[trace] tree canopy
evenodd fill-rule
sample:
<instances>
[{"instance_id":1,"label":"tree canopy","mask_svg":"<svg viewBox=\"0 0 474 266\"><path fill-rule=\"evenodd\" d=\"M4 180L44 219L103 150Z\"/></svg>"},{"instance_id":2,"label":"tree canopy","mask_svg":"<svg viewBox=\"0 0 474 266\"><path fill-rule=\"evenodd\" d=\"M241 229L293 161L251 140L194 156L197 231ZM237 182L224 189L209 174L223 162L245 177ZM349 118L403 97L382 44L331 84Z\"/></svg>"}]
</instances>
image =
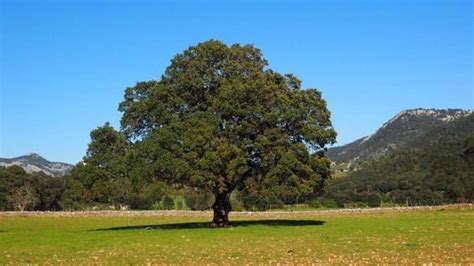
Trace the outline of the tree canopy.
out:
<instances>
[{"instance_id":1,"label":"tree canopy","mask_svg":"<svg viewBox=\"0 0 474 266\"><path fill-rule=\"evenodd\" d=\"M106 181L109 173L113 172L115 176L125 175L132 184L139 180L158 180L174 187L182 187L211 192L215 196L213 226L219 227L228 225L228 214L231 209L230 194L235 190L258 196L259 200L317 195L329 176L329 160L324 156L325 146L334 142L336 134L332 127L326 103L317 89L302 89L300 80L292 74L281 75L269 68L259 49L251 45L227 45L214 39L190 47L174 57L159 80L144 81L126 89L123 101L119 105L119 110L123 113L120 132L107 125L91 132L92 141L84 161L87 169L92 165L101 180Z\"/></svg>"},{"instance_id":2,"label":"tree canopy","mask_svg":"<svg viewBox=\"0 0 474 266\"><path fill-rule=\"evenodd\" d=\"M138 82L135 86L126 89L124 99L118 107L123 114L121 122L122 131L134 145L136 154L156 178L171 184L188 186L212 191L215 196L213 224L217 226L227 225L227 215L231 208L229 198L233 189L262 191L271 190L281 195L295 191L306 194L317 193L329 175L329 162L324 156L324 149L327 144L334 142L336 134L331 125L329 112L319 90L301 88L301 81L291 74L283 75L267 68L267 62L262 56L260 50L251 45L242 46L238 44L228 46L221 42L210 40L191 47L174 57L159 81Z\"/></svg>"}]
</instances>

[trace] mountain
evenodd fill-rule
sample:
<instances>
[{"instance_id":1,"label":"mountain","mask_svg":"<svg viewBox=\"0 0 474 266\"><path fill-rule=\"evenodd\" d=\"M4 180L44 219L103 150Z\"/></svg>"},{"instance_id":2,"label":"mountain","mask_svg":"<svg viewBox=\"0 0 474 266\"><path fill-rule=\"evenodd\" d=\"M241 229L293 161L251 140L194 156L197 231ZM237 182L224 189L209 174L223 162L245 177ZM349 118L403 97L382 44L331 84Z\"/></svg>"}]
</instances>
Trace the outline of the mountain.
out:
<instances>
[{"instance_id":1,"label":"mountain","mask_svg":"<svg viewBox=\"0 0 474 266\"><path fill-rule=\"evenodd\" d=\"M51 162L45 159L37 154L33 153L27 155L14 158L0 158L0 166L7 167L15 165L22 167L27 173L39 172L43 172L48 175L58 177L64 176L68 172L72 169L73 165L65 163L59 162Z\"/></svg>"},{"instance_id":2,"label":"mountain","mask_svg":"<svg viewBox=\"0 0 474 266\"><path fill-rule=\"evenodd\" d=\"M458 120L473 117L473 113L471 110L453 109L425 109L419 108L400 112L384 124L373 134L359 139L351 143L341 146L328 149L327 156L337 163L346 162L358 162L377 158L391 153L402 148L410 147L415 144L424 142L420 137L429 132L433 136L438 131Z\"/></svg>"},{"instance_id":3,"label":"mountain","mask_svg":"<svg viewBox=\"0 0 474 266\"><path fill-rule=\"evenodd\" d=\"M416 109L401 112L385 124L374 134L333 150L331 156L336 160L334 176L326 190L325 200L340 207L357 207L368 206L375 207L385 205L432 205L474 202L474 115L473 111L453 110Z\"/></svg>"}]
</instances>

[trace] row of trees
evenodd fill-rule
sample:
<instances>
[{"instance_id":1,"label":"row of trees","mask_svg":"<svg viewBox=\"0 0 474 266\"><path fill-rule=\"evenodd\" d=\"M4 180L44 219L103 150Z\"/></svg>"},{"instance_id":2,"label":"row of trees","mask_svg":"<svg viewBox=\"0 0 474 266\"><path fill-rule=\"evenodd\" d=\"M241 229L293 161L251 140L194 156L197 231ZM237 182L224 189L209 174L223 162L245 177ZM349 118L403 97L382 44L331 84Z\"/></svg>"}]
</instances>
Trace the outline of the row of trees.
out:
<instances>
[{"instance_id":1,"label":"row of trees","mask_svg":"<svg viewBox=\"0 0 474 266\"><path fill-rule=\"evenodd\" d=\"M14 210L25 211L48 211L93 209L100 208L108 209L112 208L119 209L125 207L133 209L161 209L170 210L175 209L208 210L212 206L213 195L209 193L201 193L192 189L176 190L158 182L147 185L146 189L140 193L135 194L132 189L118 182L112 178L107 182L100 181L87 190L79 180L74 180L73 176L69 175L64 178L50 176L41 172L28 174L19 166L10 167L0 167L0 211L10 211Z\"/></svg>"},{"instance_id":2,"label":"row of trees","mask_svg":"<svg viewBox=\"0 0 474 266\"><path fill-rule=\"evenodd\" d=\"M89 179L96 176L95 169L85 172L85 164L79 164L70 174L63 178L49 176L41 172L28 174L20 166L0 167L0 211L10 211L14 210L25 211L49 211L72 210L103 209L169 210L181 210L185 209L194 210L210 210L214 201L214 194L204 191L200 191L193 188L173 188L164 183L157 181L142 185L142 190L133 189L132 182L126 179L119 179L112 176L107 180L102 180L98 178L91 184L82 183L83 178ZM297 194L292 197L285 193L287 200L277 197L277 194L253 194L246 191L234 192L230 200L236 210L265 210L275 208L282 208L284 204L300 203L306 199Z\"/></svg>"},{"instance_id":3,"label":"row of trees","mask_svg":"<svg viewBox=\"0 0 474 266\"><path fill-rule=\"evenodd\" d=\"M474 198L474 131L463 144L456 139L441 141L424 149L401 151L363 164L360 170L351 173L346 177L333 180L322 198L316 199L300 194L296 191L261 190L253 191L248 188L234 193L230 200L236 210L262 210L282 208L284 204L306 203L313 207L375 207L391 205L433 205L462 202L472 202ZM206 210L211 208L214 198L214 194L188 187L175 188L154 179L147 180L139 168L133 171L127 170L125 176L117 176L117 169L124 168L126 164L131 163L131 159L118 156L110 156L100 147L107 148L112 152L114 146L121 143L119 136L108 124L93 131L90 151L94 150L96 154L91 161L86 157L85 161L77 165L71 173L64 178L51 177L41 173L28 174L20 166L0 167L0 210L75 210L95 208L112 208L120 209L125 207L133 209L179 209ZM131 179L128 171L141 174ZM105 158L100 164L96 160L100 157Z\"/></svg>"},{"instance_id":4,"label":"row of trees","mask_svg":"<svg viewBox=\"0 0 474 266\"><path fill-rule=\"evenodd\" d=\"M0 210L4 211L7 210L62 210L61 197L64 190L64 184L63 180L46 175L41 172L39 173L28 174L19 166L6 167L0 167Z\"/></svg>"},{"instance_id":5,"label":"row of trees","mask_svg":"<svg viewBox=\"0 0 474 266\"><path fill-rule=\"evenodd\" d=\"M155 175L153 164L166 164L171 162L163 161L159 162L153 161L148 163L134 150L129 145L122 134L107 124L96 129L91 132L91 142L84 160L75 167L65 179L65 192L62 198L63 202L62 206L67 209L80 209L86 206L113 205L118 209L126 206L133 209L151 209L167 195L176 195L184 197L186 207L193 210L202 210L211 208L215 195L210 191L190 186L182 185L170 185ZM229 201L235 203L239 209L254 210L263 210L281 207L285 204L292 204L304 202L315 197L312 193L305 193L297 187L299 180L295 175L292 181L294 187L283 186L271 187L271 182L260 184L248 182L243 189L235 193L233 197L229 197ZM280 159L286 164L295 163L284 157ZM173 171L180 171L178 167Z\"/></svg>"}]
</instances>

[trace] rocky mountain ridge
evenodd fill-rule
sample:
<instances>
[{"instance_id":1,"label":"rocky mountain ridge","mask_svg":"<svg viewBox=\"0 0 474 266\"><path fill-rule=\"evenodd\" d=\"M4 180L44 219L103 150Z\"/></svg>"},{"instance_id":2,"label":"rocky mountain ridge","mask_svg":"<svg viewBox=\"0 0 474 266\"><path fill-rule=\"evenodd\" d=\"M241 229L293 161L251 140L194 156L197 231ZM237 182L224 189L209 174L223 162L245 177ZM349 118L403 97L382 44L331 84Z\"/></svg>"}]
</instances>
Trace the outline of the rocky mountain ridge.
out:
<instances>
[{"instance_id":1,"label":"rocky mountain ridge","mask_svg":"<svg viewBox=\"0 0 474 266\"><path fill-rule=\"evenodd\" d=\"M58 162L51 162L45 159L39 155L34 153L30 154L13 158L0 158L0 166L7 167L16 165L22 167L27 173L42 172L48 175L56 177L61 177L68 173L74 166L66 163Z\"/></svg>"},{"instance_id":2,"label":"rocky mountain ridge","mask_svg":"<svg viewBox=\"0 0 474 266\"><path fill-rule=\"evenodd\" d=\"M400 112L380 127L375 133L357 140L348 144L328 149L327 154L329 158L338 163L345 162L355 162L379 157L387 154L414 141L427 132L438 127L442 127L454 121L474 115L472 110L452 109L428 109L418 108L402 111Z\"/></svg>"}]
</instances>

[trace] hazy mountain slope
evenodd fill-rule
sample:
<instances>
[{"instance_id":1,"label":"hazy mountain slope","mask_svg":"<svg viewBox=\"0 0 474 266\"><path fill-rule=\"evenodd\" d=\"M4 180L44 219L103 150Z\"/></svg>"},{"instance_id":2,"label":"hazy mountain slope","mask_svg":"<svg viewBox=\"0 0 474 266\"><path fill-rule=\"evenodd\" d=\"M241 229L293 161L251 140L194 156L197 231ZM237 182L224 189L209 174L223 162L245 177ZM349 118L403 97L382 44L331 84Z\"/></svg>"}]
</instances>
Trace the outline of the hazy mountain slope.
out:
<instances>
[{"instance_id":1,"label":"hazy mountain slope","mask_svg":"<svg viewBox=\"0 0 474 266\"><path fill-rule=\"evenodd\" d=\"M432 109L413 109L400 112L386 123L372 135L357 140L349 144L338 147L330 148L327 152L328 157L337 162L361 161L376 158L388 154L403 147L407 147L419 141L422 135L434 130L431 134L433 136L437 135L437 130L442 130L447 125L462 118L472 117L472 111L457 109L448 109L444 110Z\"/></svg>"},{"instance_id":2,"label":"hazy mountain slope","mask_svg":"<svg viewBox=\"0 0 474 266\"><path fill-rule=\"evenodd\" d=\"M338 206L347 206L353 204L365 204L371 206L380 206L382 202L411 205L442 204L474 201L474 113L451 121L445 124L441 124L428 130L419 136L408 141L403 149L399 149L389 154L370 160L361 161L356 171L348 172L343 178L333 179L326 197L336 200Z\"/></svg>"},{"instance_id":3,"label":"hazy mountain slope","mask_svg":"<svg viewBox=\"0 0 474 266\"><path fill-rule=\"evenodd\" d=\"M45 159L39 155L34 153L14 158L0 158L0 166L7 167L17 165L23 168L27 173L40 172L44 172L45 174L58 177L63 176L72 169L73 165L65 163L57 162L51 162Z\"/></svg>"}]
</instances>

